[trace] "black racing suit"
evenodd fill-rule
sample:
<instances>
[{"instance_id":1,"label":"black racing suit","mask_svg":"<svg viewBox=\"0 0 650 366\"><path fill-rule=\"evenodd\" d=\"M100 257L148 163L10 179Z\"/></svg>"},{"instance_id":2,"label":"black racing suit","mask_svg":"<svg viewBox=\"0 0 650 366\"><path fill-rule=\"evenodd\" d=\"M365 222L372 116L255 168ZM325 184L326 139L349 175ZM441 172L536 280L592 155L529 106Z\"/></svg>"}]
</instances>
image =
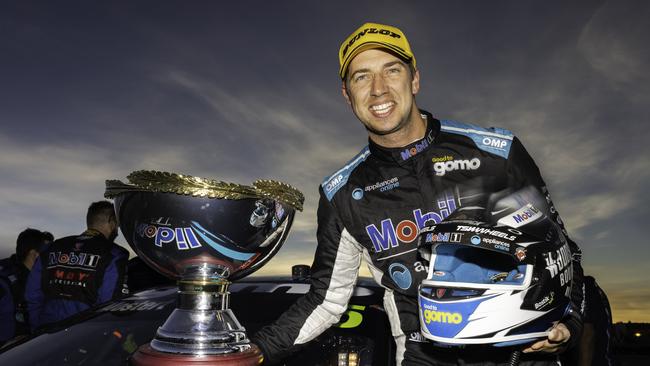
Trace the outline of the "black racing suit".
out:
<instances>
[{"instance_id":1,"label":"black racing suit","mask_svg":"<svg viewBox=\"0 0 650 366\"><path fill-rule=\"evenodd\" d=\"M466 363L505 359L509 353L502 349L495 351L491 348L479 354L468 350L435 348L431 343L420 343L417 292L418 285L427 275L426 267L418 260L417 239L421 227L441 221L457 208L469 204L477 188L465 189L464 182L479 181L484 192L495 192L508 188L517 188L533 185L550 199L537 167L518 139L506 130L494 128L488 129L452 121L439 121L423 110L427 120L427 131L423 139L401 148L384 148L372 142L345 166L324 181L319 190L320 198L318 213L317 249L313 265L311 290L274 323L258 332L252 340L260 346L268 363L273 363L315 337L335 323L346 309L353 290L362 257L366 261L375 280L385 288L384 304L397 346L397 364ZM575 243L569 239L574 258L574 270L571 300L572 310L563 321L572 333L571 341L577 339L580 332L583 299L580 251ZM551 203L554 219L562 224ZM537 354L532 357L543 359L543 355Z\"/></svg>"},{"instance_id":2,"label":"black racing suit","mask_svg":"<svg viewBox=\"0 0 650 366\"><path fill-rule=\"evenodd\" d=\"M28 309L31 329L67 318L93 306L129 294L126 285L126 268L129 255L128 251L109 240L97 231L90 229L79 235L66 237L56 240L43 250L33 266L27 282L25 293Z\"/></svg>"}]
</instances>

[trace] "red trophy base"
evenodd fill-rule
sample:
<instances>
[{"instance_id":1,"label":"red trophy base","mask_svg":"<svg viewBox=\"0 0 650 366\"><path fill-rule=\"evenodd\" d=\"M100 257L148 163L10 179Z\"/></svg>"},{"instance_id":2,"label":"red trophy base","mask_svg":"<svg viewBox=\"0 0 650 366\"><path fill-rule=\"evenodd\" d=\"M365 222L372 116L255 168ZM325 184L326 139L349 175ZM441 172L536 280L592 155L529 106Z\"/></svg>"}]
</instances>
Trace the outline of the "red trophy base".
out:
<instances>
[{"instance_id":1,"label":"red trophy base","mask_svg":"<svg viewBox=\"0 0 650 366\"><path fill-rule=\"evenodd\" d=\"M263 360L263 357L259 348L255 345L251 344L252 348L247 351L227 354L213 355L189 355L166 353L154 350L148 343L139 347L137 351L133 354L130 360L130 365L137 366L178 366L182 365L199 366L209 365L218 366L260 366Z\"/></svg>"}]
</instances>

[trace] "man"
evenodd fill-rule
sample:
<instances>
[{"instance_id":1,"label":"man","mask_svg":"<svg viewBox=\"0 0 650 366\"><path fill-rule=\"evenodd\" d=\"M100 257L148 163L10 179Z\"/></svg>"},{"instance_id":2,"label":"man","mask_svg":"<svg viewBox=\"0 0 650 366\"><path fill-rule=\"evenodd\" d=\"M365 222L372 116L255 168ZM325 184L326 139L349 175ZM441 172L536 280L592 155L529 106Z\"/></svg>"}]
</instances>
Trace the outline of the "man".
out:
<instances>
[{"instance_id":1,"label":"man","mask_svg":"<svg viewBox=\"0 0 650 366\"><path fill-rule=\"evenodd\" d=\"M16 252L11 257L0 260L0 284L2 288L0 295L0 322L3 326L0 332L0 343L16 336L29 334L30 327L28 323L27 308L24 296L27 278L40 251L53 240L52 234L29 228L19 234L16 241Z\"/></svg>"},{"instance_id":2,"label":"man","mask_svg":"<svg viewBox=\"0 0 650 366\"><path fill-rule=\"evenodd\" d=\"M419 330L417 286L426 275L426 269L419 260L416 242L420 229L426 225L440 222L457 208L468 203L470 193L463 191L463 183L479 180L484 190L493 192L534 185L550 200L539 171L519 140L505 129L491 129L450 121L440 121L417 107L415 97L420 87L420 77L414 56L404 34L397 28L368 22L351 34L341 45L339 56L343 95L368 132L370 145L321 184L318 214L318 245L313 265L311 290L292 307L275 323L257 333L252 339L260 347L268 363L272 363L309 341L335 323L346 309L353 290L362 256L368 262L372 275L385 289L384 305L397 346L396 359L398 365L497 364L508 362L513 349L478 348L440 348L422 340ZM582 271L579 262L579 248L571 241L574 254L574 287L572 293L572 308L546 339L525 348L521 364L536 362L552 364L556 356L550 354L570 345L578 338L581 328L580 310L583 297L581 290ZM555 212L552 218L562 224Z\"/></svg>"},{"instance_id":3,"label":"man","mask_svg":"<svg viewBox=\"0 0 650 366\"><path fill-rule=\"evenodd\" d=\"M113 206L108 200L91 203L88 209L86 219L88 229L81 234L58 239L42 252L29 276L25 295L28 305L29 316L32 329L67 318L90 307L121 296L125 293L126 269L129 253L112 241L117 237L118 226Z\"/></svg>"}]
</instances>

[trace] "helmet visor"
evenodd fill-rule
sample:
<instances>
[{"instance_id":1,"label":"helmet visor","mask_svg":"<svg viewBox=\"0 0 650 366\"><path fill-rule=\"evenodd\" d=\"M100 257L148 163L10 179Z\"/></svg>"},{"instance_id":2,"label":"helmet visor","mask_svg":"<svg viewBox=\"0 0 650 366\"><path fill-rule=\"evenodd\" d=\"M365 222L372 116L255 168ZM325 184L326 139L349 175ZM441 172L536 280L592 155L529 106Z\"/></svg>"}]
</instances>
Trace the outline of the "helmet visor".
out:
<instances>
[{"instance_id":1,"label":"helmet visor","mask_svg":"<svg viewBox=\"0 0 650 366\"><path fill-rule=\"evenodd\" d=\"M428 276L422 283L424 288L454 288L455 297L478 295L483 291L471 291L476 290L498 289L503 290L520 290L528 287L532 279L533 266L516 260L512 255L463 245L444 243L433 246Z\"/></svg>"}]
</instances>

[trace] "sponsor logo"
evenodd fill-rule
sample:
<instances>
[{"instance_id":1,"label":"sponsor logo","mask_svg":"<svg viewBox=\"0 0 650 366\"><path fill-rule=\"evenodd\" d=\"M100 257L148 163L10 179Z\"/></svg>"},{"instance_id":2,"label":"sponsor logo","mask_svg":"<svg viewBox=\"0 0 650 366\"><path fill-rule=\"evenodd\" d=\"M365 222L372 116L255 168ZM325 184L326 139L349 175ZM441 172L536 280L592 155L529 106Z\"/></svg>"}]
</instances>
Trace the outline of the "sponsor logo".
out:
<instances>
[{"instance_id":1,"label":"sponsor logo","mask_svg":"<svg viewBox=\"0 0 650 366\"><path fill-rule=\"evenodd\" d=\"M400 288L405 290L410 288L412 283L412 277L410 272L407 267L399 263L394 263L389 266L389 273L391 278L396 285Z\"/></svg>"},{"instance_id":2,"label":"sponsor logo","mask_svg":"<svg viewBox=\"0 0 650 366\"><path fill-rule=\"evenodd\" d=\"M440 323L455 324L459 324L463 321L461 313L456 312L447 312L432 310L423 310L423 316L426 324L430 324L431 322Z\"/></svg>"},{"instance_id":3,"label":"sponsor logo","mask_svg":"<svg viewBox=\"0 0 650 366\"><path fill-rule=\"evenodd\" d=\"M426 235L425 242L429 243L442 242L457 242L457 243L461 241L463 234L461 233L457 233L453 232L455 233L438 233L436 234L430 233Z\"/></svg>"},{"instance_id":4,"label":"sponsor logo","mask_svg":"<svg viewBox=\"0 0 650 366\"><path fill-rule=\"evenodd\" d=\"M139 224L136 228L136 234L144 238L153 239L154 245L161 248L165 244L173 243L178 250L188 250L201 247L206 244L224 256L237 260L246 262L259 253L242 252L238 250L238 244L233 241L223 234L215 234L202 227L197 221L191 221L191 227L169 227L168 220L160 226L153 224ZM162 219L155 222L160 224Z\"/></svg>"},{"instance_id":5,"label":"sponsor logo","mask_svg":"<svg viewBox=\"0 0 650 366\"><path fill-rule=\"evenodd\" d=\"M438 157L432 157L432 162L434 163L441 162L445 162L454 160L453 156L447 155L446 156Z\"/></svg>"},{"instance_id":6,"label":"sponsor logo","mask_svg":"<svg viewBox=\"0 0 650 366\"><path fill-rule=\"evenodd\" d=\"M414 266L415 273L416 272L422 272L427 271L427 269L422 262L418 261L415 261L413 266Z\"/></svg>"},{"instance_id":7,"label":"sponsor logo","mask_svg":"<svg viewBox=\"0 0 650 366\"><path fill-rule=\"evenodd\" d=\"M179 250L187 250L191 248L195 248L202 247L192 227L186 227L172 228L164 226L159 226L147 224L139 224L136 229L137 234L142 237L153 238L156 246L161 247L165 244L171 243L175 243Z\"/></svg>"},{"instance_id":8,"label":"sponsor logo","mask_svg":"<svg viewBox=\"0 0 650 366\"><path fill-rule=\"evenodd\" d=\"M366 186L364 190L367 192L379 189L380 192L383 192L391 190L395 188L399 187L399 182L397 177L393 177L393 178L386 180L385 181L376 183L372 185Z\"/></svg>"},{"instance_id":9,"label":"sponsor logo","mask_svg":"<svg viewBox=\"0 0 650 366\"><path fill-rule=\"evenodd\" d=\"M48 259L48 266L54 266L61 265L81 267L90 268L95 268L98 264L101 257L100 255L91 254L87 253L71 252L67 253L61 252L50 252Z\"/></svg>"},{"instance_id":10,"label":"sponsor logo","mask_svg":"<svg viewBox=\"0 0 650 366\"><path fill-rule=\"evenodd\" d=\"M478 158L474 158L470 160L452 160L444 162L436 162L433 164L433 168L437 176L444 176L448 172L459 170L475 170L479 168L481 164L481 162Z\"/></svg>"},{"instance_id":11,"label":"sponsor logo","mask_svg":"<svg viewBox=\"0 0 650 366\"><path fill-rule=\"evenodd\" d=\"M508 141L504 139L493 137L485 137L480 141L483 145L487 146L501 150L504 150L508 143Z\"/></svg>"},{"instance_id":12,"label":"sponsor logo","mask_svg":"<svg viewBox=\"0 0 650 366\"><path fill-rule=\"evenodd\" d=\"M536 310L540 310L543 306L544 307L553 303L554 299L554 292L550 292L549 295L545 296L543 299L533 305Z\"/></svg>"},{"instance_id":13,"label":"sponsor logo","mask_svg":"<svg viewBox=\"0 0 650 366\"><path fill-rule=\"evenodd\" d=\"M526 257L526 249L522 248L517 248L515 252L515 254L516 258L520 261L523 261Z\"/></svg>"},{"instance_id":14,"label":"sponsor logo","mask_svg":"<svg viewBox=\"0 0 650 366\"><path fill-rule=\"evenodd\" d=\"M174 299L164 301L152 301L148 300L143 302L127 302L125 301L112 304L100 309L99 311L106 312L119 312L142 311L151 311L162 310L168 305L175 303L177 301Z\"/></svg>"},{"instance_id":15,"label":"sponsor logo","mask_svg":"<svg viewBox=\"0 0 650 366\"><path fill-rule=\"evenodd\" d=\"M413 156L414 156L421 152L426 148L430 145L429 144L428 141L424 140L419 143L417 143L412 147L401 152L401 156L403 160L407 160Z\"/></svg>"},{"instance_id":16,"label":"sponsor logo","mask_svg":"<svg viewBox=\"0 0 650 366\"><path fill-rule=\"evenodd\" d=\"M512 217L516 223L521 223L530 219L539 217L540 211L533 206L529 204L524 208L522 212L519 212L515 213Z\"/></svg>"},{"instance_id":17,"label":"sponsor logo","mask_svg":"<svg viewBox=\"0 0 650 366\"><path fill-rule=\"evenodd\" d=\"M470 240L473 245L479 245L481 242L481 237L477 236L479 235L473 235Z\"/></svg>"},{"instance_id":18,"label":"sponsor logo","mask_svg":"<svg viewBox=\"0 0 650 366\"><path fill-rule=\"evenodd\" d=\"M498 220L498 224L505 225L515 228L520 227L543 216L543 214L541 211L530 204L527 205L513 213Z\"/></svg>"},{"instance_id":19,"label":"sponsor logo","mask_svg":"<svg viewBox=\"0 0 650 366\"><path fill-rule=\"evenodd\" d=\"M75 271L55 269L56 270L50 271L51 278L48 282L51 284L70 285L74 286L87 287L87 283L93 276L92 272L90 273L86 273L82 271Z\"/></svg>"},{"instance_id":20,"label":"sponsor logo","mask_svg":"<svg viewBox=\"0 0 650 366\"><path fill-rule=\"evenodd\" d=\"M378 253L389 249L398 247L402 243L411 243L417 238L421 229L427 226L427 222L432 221L436 224L440 222L456 209L456 203L452 194L446 193L444 197L438 199L437 203L440 210L437 212L422 213L421 209L413 210L413 220L403 220L395 225L390 218L382 220L379 226L372 224L365 227L366 231L373 245L375 252Z\"/></svg>"},{"instance_id":21,"label":"sponsor logo","mask_svg":"<svg viewBox=\"0 0 650 366\"><path fill-rule=\"evenodd\" d=\"M564 244L561 248L552 253L544 253L543 255L547 265L546 268L549 271L551 278L555 278L559 273L560 277L560 282L562 286L569 283L572 279L572 266L570 266L572 258L568 244Z\"/></svg>"},{"instance_id":22,"label":"sponsor logo","mask_svg":"<svg viewBox=\"0 0 650 366\"><path fill-rule=\"evenodd\" d=\"M338 176L330 180L325 187L326 192L330 192L337 188L343 181L343 176L344 175L340 174Z\"/></svg>"},{"instance_id":23,"label":"sponsor logo","mask_svg":"<svg viewBox=\"0 0 650 366\"><path fill-rule=\"evenodd\" d=\"M433 140L433 131L430 131L426 138L411 147L406 149L400 153L402 159L405 161L416 155L426 149L430 144Z\"/></svg>"},{"instance_id":24,"label":"sponsor logo","mask_svg":"<svg viewBox=\"0 0 650 366\"><path fill-rule=\"evenodd\" d=\"M356 200L361 200L363 197L364 191L360 188L355 188L352 193L352 197Z\"/></svg>"},{"instance_id":25,"label":"sponsor logo","mask_svg":"<svg viewBox=\"0 0 650 366\"><path fill-rule=\"evenodd\" d=\"M483 228L474 226L458 225L457 228L460 231L469 232L473 232L479 234L485 234L493 236L502 238L508 240L515 240L516 236L505 233L500 231L494 230L487 228Z\"/></svg>"},{"instance_id":26,"label":"sponsor logo","mask_svg":"<svg viewBox=\"0 0 650 366\"><path fill-rule=\"evenodd\" d=\"M487 244L491 244L495 247L493 248L504 251L509 251L510 249L510 245L509 243L494 239L490 238L483 238L482 241Z\"/></svg>"},{"instance_id":27,"label":"sponsor logo","mask_svg":"<svg viewBox=\"0 0 650 366\"><path fill-rule=\"evenodd\" d=\"M359 39L367 34L379 34L389 36L393 38L401 38L401 36L389 30L385 29L370 28L366 28L361 31L352 38L348 43L344 49L342 53L343 56L347 55L349 48Z\"/></svg>"},{"instance_id":28,"label":"sponsor logo","mask_svg":"<svg viewBox=\"0 0 650 366\"><path fill-rule=\"evenodd\" d=\"M428 343L428 340L424 338L422 334L419 332L410 332L408 336L408 340L412 342L424 343Z\"/></svg>"}]
</instances>

